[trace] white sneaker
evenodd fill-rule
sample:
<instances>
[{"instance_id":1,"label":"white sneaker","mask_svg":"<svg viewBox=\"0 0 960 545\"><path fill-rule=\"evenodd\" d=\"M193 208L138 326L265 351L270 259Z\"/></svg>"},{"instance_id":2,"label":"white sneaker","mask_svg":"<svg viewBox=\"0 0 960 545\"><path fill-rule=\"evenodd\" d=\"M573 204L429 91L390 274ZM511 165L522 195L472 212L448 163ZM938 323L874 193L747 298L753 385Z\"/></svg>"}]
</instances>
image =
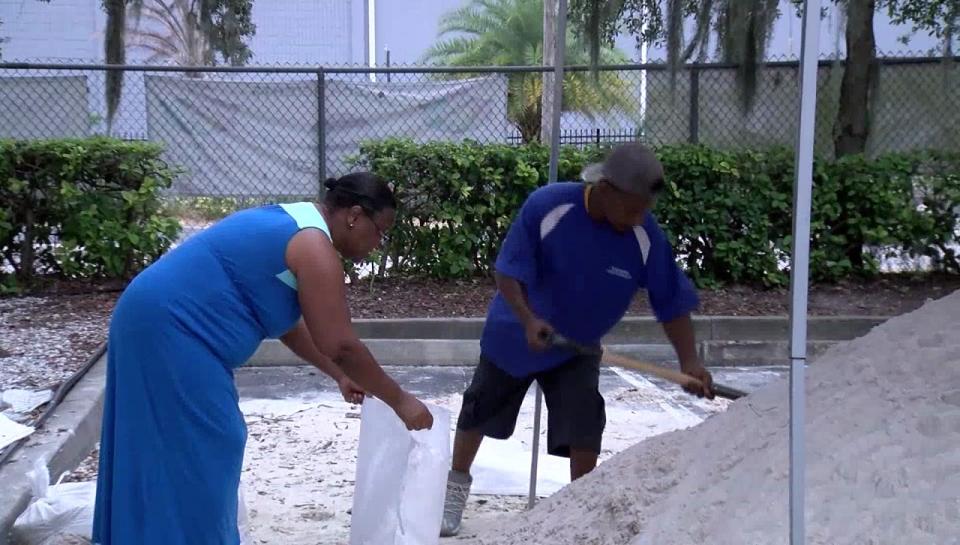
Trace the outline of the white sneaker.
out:
<instances>
[{"instance_id":1,"label":"white sneaker","mask_svg":"<svg viewBox=\"0 0 960 545\"><path fill-rule=\"evenodd\" d=\"M472 477L468 474L452 470L448 473L448 478L440 536L445 537L456 536L459 532L463 513L472 483Z\"/></svg>"}]
</instances>

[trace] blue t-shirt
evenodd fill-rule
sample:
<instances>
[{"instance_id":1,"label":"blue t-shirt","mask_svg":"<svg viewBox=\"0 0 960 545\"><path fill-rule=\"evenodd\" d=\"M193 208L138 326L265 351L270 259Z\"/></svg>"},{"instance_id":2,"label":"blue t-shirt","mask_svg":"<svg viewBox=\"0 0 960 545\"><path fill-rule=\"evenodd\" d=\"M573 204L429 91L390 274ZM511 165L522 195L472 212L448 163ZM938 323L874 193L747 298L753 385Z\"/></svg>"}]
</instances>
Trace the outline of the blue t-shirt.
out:
<instances>
[{"instance_id":1,"label":"blue t-shirt","mask_svg":"<svg viewBox=\"0 0 960 545\"><path fill-rule=\"evenodd\" d=\"M583 344L596 345L625 315L638 289L646 288L651 306L658 321L665 322L689 313L699 305L696 289L675 262L672 248L653 215L648 213L643 225L621 234L605 222L598 222L588 215L584 201L584 183L560 182L539 188L528 197L510 228L501 248L495 265L498 272L518 280L525 288L529 305L535 314L550 324L558 333ZM528 346L524 329L509 305L498 291L490 306L481 340L481 348L485 357L510 375L522 377L557 366L571 357L571 352L560 348L535 353Z\"/></svg>"}]
</instances>

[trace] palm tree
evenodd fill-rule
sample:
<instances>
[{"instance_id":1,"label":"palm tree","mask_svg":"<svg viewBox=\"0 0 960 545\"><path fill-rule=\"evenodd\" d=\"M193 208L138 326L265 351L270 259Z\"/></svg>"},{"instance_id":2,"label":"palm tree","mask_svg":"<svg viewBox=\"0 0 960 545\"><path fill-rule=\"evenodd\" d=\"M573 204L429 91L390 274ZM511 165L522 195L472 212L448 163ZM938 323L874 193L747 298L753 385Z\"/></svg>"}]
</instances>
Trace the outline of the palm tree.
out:
<instances>
[{"instance_id":1,"label":"palm tree","mask_svg":"<svg viewBox=\"0 0 960 545\"><path fill-rule=\"evenodd\" d=\"M206 34L202 32L199 22L197 0L147 0L140 8L140 13L133 23L128 25L126 32L132 38L130 46L145 50L150 54L146 60L149 64L159 61L171 61L178 66L200 66L208 64L211 54L210 42Z\"/></svg>"},{"instance_id":2,"label":"palm tree","mask_svg":"<svg viewBox=\"0 0 960 545\"><path fill-rule=\"evenodd\" d=\"M111 65L121 65L125 63L128 10L134 21L138 21L143 13L155 19L167 32L154 37L142 37L146 46L184 64L186 59L191 64L214 65L216 60L214 53L221 54L224 61L236 66L244 64L253 55L244 40L255 33L256 28L252 21L252 0L176 0L170 1L152 0L147 7L144 0L103 0L103 6L107 16L104 45L106 64ZM106 75L107 124L109 130L121 98L123 79L123 70L109 70ZM151 15L151 7L158 9ZM192 18L192 22L184 22Z\"/></svg>"},{"instance_id":3,"label":"palm tree","mask_svg":"<svg viewBox=\"0 0 960 545\"><path fill-rule=\"evenodd\" d=\"M453 66L516 66L539 65L543 63L543 0L471 0L468 4L441 17L438 41L423 56L423 61ZM588 74L567 72L563 84L563 108L568 111L576 111L591 115L615 111L633 113L637 107L629 81L612 72L599 74L598 81L591 81ZM539 140L541 126L541 100L543 89L541 73L524 73L508 75L508 116L518 129L524 142ZM567 64L586 64L589 56L585 43L568 30L567 41ZM614 49L604 47L599 49L598 58L602 64L620 64L628 61L627 57Z\"/></svg>"}]
</instances>

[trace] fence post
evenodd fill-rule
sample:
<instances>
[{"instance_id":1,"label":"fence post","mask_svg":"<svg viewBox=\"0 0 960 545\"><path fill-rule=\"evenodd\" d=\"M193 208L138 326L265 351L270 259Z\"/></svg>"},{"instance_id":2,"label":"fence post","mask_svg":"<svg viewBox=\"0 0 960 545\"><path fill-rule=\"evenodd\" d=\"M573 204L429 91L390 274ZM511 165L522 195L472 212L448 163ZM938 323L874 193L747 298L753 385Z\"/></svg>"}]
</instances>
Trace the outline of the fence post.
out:
<instances>
[{"instance_id":1,"label":"fence post","mask_svg":"<svg viewBox=\"0 0 960 545\"><path fill-rule=\"evenodd\" d=\"M327 176L326 174L325 117L325 70L321 67L317 72L317 100L318 104L317 119L317 148L319 184L318 193L322 198L324 191L324 182Z\"/></svg>"},{"instance_id":2,"label":"fence post","mask_svg":"<svg viewBox=\"0 0 960 545\"><path fill-rule=\"evenodd\" d=\"M690 70L689 110L689 142L692 144L699 144L699 95L700 69L693 66Z\"/></svg>"}]
</instances>

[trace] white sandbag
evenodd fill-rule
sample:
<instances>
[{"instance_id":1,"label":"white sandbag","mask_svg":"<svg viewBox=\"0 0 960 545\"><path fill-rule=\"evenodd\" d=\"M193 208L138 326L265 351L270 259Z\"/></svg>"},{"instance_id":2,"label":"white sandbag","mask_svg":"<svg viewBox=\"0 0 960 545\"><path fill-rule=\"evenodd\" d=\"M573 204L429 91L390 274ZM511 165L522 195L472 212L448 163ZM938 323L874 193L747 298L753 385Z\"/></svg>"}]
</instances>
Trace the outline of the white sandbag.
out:
<instances>
[{"instance_id":1,"label":"white sandbag","mask_svg":"<svg viewBox=\"0 0 960 545\"><path fill-rule=\"evenodd\" d=\"M392 409L380 400L368 397L363 403L351 527L351 545L434 545L438 544L447 477L450 466L450 413L439 407L427 405L434 418L433 429L410 432Z\"/></svg>"},{"instance_id":2,"label":"white sandbag","mask_svg":"<svg viewBox=\"0 0 960 545\"><path fill-rule=\"evenodd\" d=\"M49 473L45 460L36 460L33 469L27 474L30 479L33 498L26 510L16 519L11 533L14 545L67 545L91 543L96 496L96 481L49 485ZM238 490L238 529L240 537L240 545L253 545L254 541L250 535L248 513L245 501L244 486L242 480Z\"/></svg>"},{"instance_id":3,"label":"white sandbag","mask_svg":"<svg viewBox=\"0 0 960 545\"><path fill-rule=\"evenodd\" d=\"M26 510L17 518L12 529L13 542L22 545L54 545L63 543L67 540L83 542L91 540L96 491L96 482L66 483L49 486L49 474L45 460L39 459L28 474L31 481L33 498Z\"/></svg>"}]
</instances>

